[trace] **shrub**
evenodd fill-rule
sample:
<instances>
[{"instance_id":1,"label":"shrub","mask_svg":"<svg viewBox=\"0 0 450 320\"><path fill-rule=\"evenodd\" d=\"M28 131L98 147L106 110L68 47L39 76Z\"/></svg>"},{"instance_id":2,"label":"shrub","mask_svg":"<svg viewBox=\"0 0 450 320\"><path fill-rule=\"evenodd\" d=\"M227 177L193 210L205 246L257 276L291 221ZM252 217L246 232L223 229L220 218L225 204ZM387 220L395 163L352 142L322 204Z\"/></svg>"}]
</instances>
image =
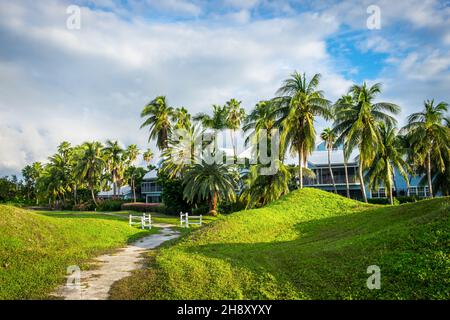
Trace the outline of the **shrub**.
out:
<instances>
[{"instance_id":1,"label":"shrub","mask_svg":"<svg viewBox=\"0 0 450 320\"><path fill-rule=\"evenodd\" d=\"M139 203L135 202L137 203L123 203L121 207L122 210L127 210L141 212L153 212L166 214L166 208L163 204L149 203Z\"/></svg>"},{"instance_id":2,"label":"shrub","mask_svg":"<svg viewBox=\"0 0 450 320\"><path fill-rule=\"evenodd\" d=\"M417 196L398 196L400 197L396 197L400 204L405 203L416 202L422 199Z\"/></svg>"},{"instance_id":3,"label":"shrub","mask_svg":"<svg viewBox=\"0 0 450 320\"><path fill-rule=\"evenodd\" d=\"M177 178L171 179L167 177L164 173L160 172L158 174L158 183L162 188L162 201L166 204L167 208L167 214L172 215L178 215L180 211L185 212L191 210L191 205L184 199L183 194L183 187L182 180Z\"/></svg>"},{"instance_id":4,"label":"shrub","mask_svg":"<svg viewBox=\"0 0 450 320\"><path fill-rule=\"evenodd\" d=\"M387 205L390 204L389 199L390 198L369 198L368 201L368 203L375 204L383 205ZM400 202L396 199L398 198L394 198L394 205L398 205Z\"/></svg>"},{"instance_id":5,"label":"shrub","mask_svg":"<svg viewBox=\"0 0 450 320\"><path fill-rule=\"evenodd\" d=\"M233 203L229 202L225 203L219 203L218 207L218 211L222 214L229 214L235 212L244 210L246 206L245 203L238 200L239 201L237 201Z\"/></svg>"},{"instance_id":6,"label":"shrub","mask_svg":"<svg viewBox=\"0 0 450 320\"><path fill-rule=\"evenodd\" d=\"M91 200L86 202L80 203L76 204L78 205L73 205L72 208L73 211L93 211L96 207L93 201Z\"/></svg>"},{"instance_id":7,"label":"shrub","mask_svg":"<svg viewBox=\"0 0 450 320\"><path fill-rule=\"evenodd\" d=\"M129 202L129 200L110 199L111 200L105 200L98 203L97 208L98 211L120 211L123 204Z\"/></svg>"},{"instance_id":8,"label":"shrub","mask_svg":"<svg viewBox=\"0 0 450 320\"><path fill-rule=\"evenodd\" d=\"M207 206L201 206L197 208L193 208L192 211L192 215L207 215L209 212L209 206L205 205Z\"/></svg>"}]
</instances>

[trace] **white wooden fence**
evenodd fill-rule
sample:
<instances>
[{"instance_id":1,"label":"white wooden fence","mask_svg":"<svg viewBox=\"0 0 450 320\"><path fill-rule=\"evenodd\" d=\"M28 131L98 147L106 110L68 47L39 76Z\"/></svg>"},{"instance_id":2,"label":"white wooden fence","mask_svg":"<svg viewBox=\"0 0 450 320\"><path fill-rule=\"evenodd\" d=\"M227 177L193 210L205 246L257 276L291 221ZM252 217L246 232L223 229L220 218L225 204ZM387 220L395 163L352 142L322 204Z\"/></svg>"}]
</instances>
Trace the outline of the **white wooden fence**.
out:
<instances>
[{"instance_id":1,"label":"white wooden fence","mask_svg":"<svg viewBox=\"0 0 450 320\"><path fill-rule=\"evenodd\" d=\"M180 212L180 227L190 228L189 227L189 225L202 225L202 215L194 216L188 214L190 213L186 212L187 213Z\"/></svg>"},{"instance_id":2,"label":"white wooden fence","mask_svg":"<svg viewBox=\"0 0 450 320\"><path fill-rule=\"evenodd\" d=\"M136 226L140 225L142 229L149 228L147 229L151 229L152 227L151 215L146 213L145 213L141 216L131 215L130 213L129 218L129 225L132 226Z\"/></svg>"}]
</instances>

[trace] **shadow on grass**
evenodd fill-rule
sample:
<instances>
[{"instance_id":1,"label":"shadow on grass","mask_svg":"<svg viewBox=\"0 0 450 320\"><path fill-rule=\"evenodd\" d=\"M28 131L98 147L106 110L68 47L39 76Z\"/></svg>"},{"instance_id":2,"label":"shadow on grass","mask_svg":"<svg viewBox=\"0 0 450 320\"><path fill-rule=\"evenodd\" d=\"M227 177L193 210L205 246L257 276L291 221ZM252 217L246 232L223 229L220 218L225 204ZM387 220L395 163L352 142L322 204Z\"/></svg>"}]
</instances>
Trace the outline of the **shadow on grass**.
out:
<instances>
[{"instance_id":1,"label":"shadow on grass","mask_svg":"<svg viewBox=\"0 0 450 320\"><path fill-rule=\"evenodd\" d=\"M230 243L203 245L198 246L194 243L178 248L185 252L225 261L235 268L244 268L260 275L269 273L280 283L288 283L309 297L322 299L353 298L424 298L437 297L441 294L443 285L441 276L448 273L449 264L443 264L438 253L448 251L444 237L438 235L450 233L449 199L440 201L389 207L379 207L352 214L332 217L300 223L294 226L298 236L295 240L280 242ZM367 276L367 267L371 265L378 265L382 269L384 290L369 290L366 286Z\"/></svg>"}]
</instances>

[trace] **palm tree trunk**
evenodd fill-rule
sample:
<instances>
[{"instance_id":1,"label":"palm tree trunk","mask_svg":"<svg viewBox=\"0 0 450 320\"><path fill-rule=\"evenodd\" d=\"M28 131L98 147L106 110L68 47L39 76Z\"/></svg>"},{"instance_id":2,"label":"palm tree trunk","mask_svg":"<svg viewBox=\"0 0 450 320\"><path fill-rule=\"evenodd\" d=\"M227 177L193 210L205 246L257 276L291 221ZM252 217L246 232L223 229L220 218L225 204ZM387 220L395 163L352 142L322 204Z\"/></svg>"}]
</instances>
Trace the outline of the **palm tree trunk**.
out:
<instances>
[{"instance_id":1,"label":"palm tree trunk","mask_svg":"<svg viewBox=\"0 0 450 320\"><path fill-rule=\"evenodd\" d=\"M210 208L209 214L213 216L216 216L217 214L217 192L214 192L213 197L210 197L209 200L209 210Z\"/></svg>"},{"instance_id":2,"label":"palm tree trunk","mask_svg":"<svg viewBox=\"0 0 450 320\"><path fill-rule=\"evenodd\" d=\"M363 197L363 201L367 203L368 202L367 199L364 182L363 175L363 171L361 163L361 155L360 157L359 165L358 167L358 171L360 183L361 192Z\"/></svg>"},{"instance_id":3,"label":"palm tree trunk","mask_svg":"<svg viewBox=\"0 0 450 320\"><path fill-rule=\"evenodd\" d=\"M331 177L334 190L334 191L337 195L337 190L335 182L334 177L331 166L331 148L328 148L328 162L329 170Z\"/></svg>"},{"instance_id":4,"label":"palm tree trunk","mask_svg":"<svg viewBox=\"0 0 450 320\"><path fill-rule=\"evenodd\" d=\"M433 198L432 178L431 175L431 154L432 153L428 152L427 157L427 169L428 185L430 197Z\"/></svg>"},{"instance_id":5,"label":"palm tree trunk","mask_svg":"<svg viewBox=\"0 0 450 320\"><path fill-rule=\"evenodd\" d=\"M74 188L74 204L77 205L77 186L75 183Z\"/></svg>"},{"instance_id":6,"label":"palm tree trunk","mask_svg":"<svg viewBox=\"0 0 450 320\"><path fill-rule=\"evenodd\" d=\"M113 197L115 200L117 192L117 187L115 174L113 171L112 175L113 183Z\"/></svg>"},{"instance_id":7,"label":"palm tree trunk","mask_svg":"<svg viewBox=\"0 0 450 320\"><path fill-rule=\"evenodd\" d=\"M230 133L231 137L233 152L234 158L236 158L236 156L237 152L235 142L235 131L233 128Z\"/></svg>"},{"instance_id":8,"label":"palm tree trunk","mask_svg":"<svg viewBox=\"0 0 450 320\"><path fill-rule=\"evenodd\" d=\"M346 190L347 198L350 198L350 192L349 183L348 174L347 165L347 161L345 157L345 154L344 157L344 168L345 174Z\"/></svg>"},{"instance_id":9,"label":"palm tree trunk","mask_svg":"<svg viewBox=\"0 0 450 320\"><path fill-rule=\"evenodd\" d=\"M389 187L389 200L391 205L395 204L394 203L393 198L393 189L391 184Z\"/></svg>"},{"instance_id":10,"label":"palm tree trunk","mask_svg":"<svg viewBox=\"0 0 450 320\"><path fill-rule=\"evenodd\" d=\"M97 206L97 201L96 201L93 187L90 188L92 199L95 205Z\"/></svg>"},{"instance_id":11,"label":"palm tree trunk","mask_svg":"<svg viewBox=\"0 0 450 320\"><path fill-rule=\"evenodd\" d=\"M301 147L298 153L299 157L299 183L300 189L303 189L303 171L302 167L303 153L303 148Z\"/></svg>"},{"instance_id":12,"label":"palm tree trunk","mask_svg":"<svg viewBox=\"0 0 450 320\"><path fill-rule=\"evenodd\" d=\"M131 180L133 191L134 202L136 202L136 195L135 184L134 179Z\"/></svg>"}]
</instances>

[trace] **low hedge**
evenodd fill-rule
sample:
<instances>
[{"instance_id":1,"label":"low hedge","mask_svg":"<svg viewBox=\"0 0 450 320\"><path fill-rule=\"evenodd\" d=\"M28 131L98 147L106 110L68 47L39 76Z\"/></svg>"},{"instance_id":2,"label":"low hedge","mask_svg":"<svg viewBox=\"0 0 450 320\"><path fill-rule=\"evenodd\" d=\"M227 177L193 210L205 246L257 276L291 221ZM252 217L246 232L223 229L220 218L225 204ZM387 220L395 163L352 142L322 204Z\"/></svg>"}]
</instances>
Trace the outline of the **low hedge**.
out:
<instances>
[{"instance_id":1,"label":"low hedge","mask_svg":"<svg viewBox=\"0 0 450 320\"><path fill-rule=\"evenodd\" d=\"M383 205L387 205L390 204L389 199L390 198L369 198L368 201L368 203L375 204ZM399 201L395 198L393 199L394 205L398 205L399 203Z\"/></svg>"},{"instance_id":2,"label":"low hedge","mask_svg":"<svg viewBox=\"0 0 450 320\"><path fill-rule=\"evenodd\" d=\"M166 208L163 204L151 203L145 203L138 202L134 203L123 203L121 207L121 210L126 210L140 212L153 212L166 214Z\"/></svg>"},{"instance_id":3,"label":"low hedge","mask_svg":"<svg viewBox=\"0 0 450 320\"><path fill-rule=\"evenodd\" d=\"M416 196L401 196L397 197L394 197L394 205L406 203L415 202L422 200L423 198ZM369 201L367 202L374 204L383 204L381 205L389 204L389 199L387 198L371 198L367 200Z\"/></svg>"},{"instance_id":4,"label":"low hedge","mask_svg":"<svg viewBox=\"0 0 450 320\"><path fill-rule=\"evenodd\" d=\"M104 200L98 203L97 207L97 211L120 211L123 204L124 204L130 201L129 200L111 199L107 200Z\"/></svg>"}]
</instances>

